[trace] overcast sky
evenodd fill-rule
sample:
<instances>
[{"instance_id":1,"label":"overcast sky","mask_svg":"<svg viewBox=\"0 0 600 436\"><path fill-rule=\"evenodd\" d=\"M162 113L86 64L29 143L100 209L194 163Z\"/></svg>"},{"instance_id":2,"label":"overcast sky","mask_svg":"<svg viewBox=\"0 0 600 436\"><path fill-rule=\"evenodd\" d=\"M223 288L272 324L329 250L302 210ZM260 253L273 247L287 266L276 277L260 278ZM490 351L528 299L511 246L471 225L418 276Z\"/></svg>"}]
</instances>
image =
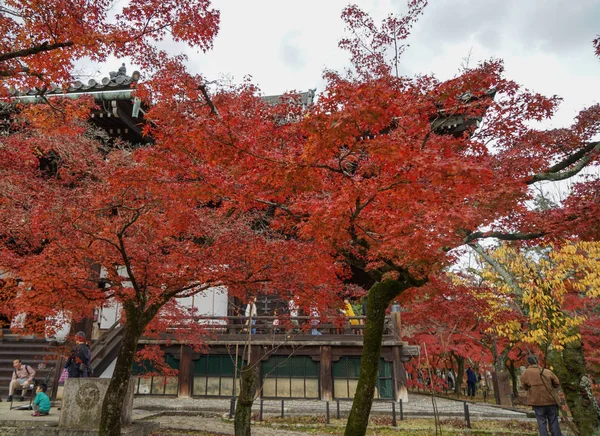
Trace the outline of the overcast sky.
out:
<instances>
[{"instance_id":1,"label":"overcast sky","mask_svg":"<svg viewBox=\"0 0 600 436\"><path fill-rule=\"evenodd\" d=\"M470 52L471 64L494 57L505 60L506 76L538 92L563 96L564 101L554 125L570 124L578 109L600 101L600 59L594 56L591 42L600 32L600 0L431 0L407 41L410 45L402 59L402 69L406 74L434 73L441 79L453 77ZM214 0L215 7L221 11L221 26L213 51L206 54L189 51L191 69L212 79L228 73L237 82L249 74L266 95L282 93L287 90L317 88L318 93L324 86L321 76L324 68L341 69L348 65L349 55L336 46L344 31L340 13L349 2L345 0L307 0L301 1L279 0ZM406 11L406 0L355 0L356 4L379 20L389 14Z\"/></svg>"},{"instance_id":2,"label":"overcast sky","mask_svg":"<svg viewBox=\"0 0 600 436\"><path fill-rule=\"evenodd\" d=\"M507 77L546 95L557 94L565 99L551 126L569 126L579 109L600 102L600 59L594 56L592 41L600 31L600 0L430 0L407 42L411 45L402 57L401 66L403 74L432 73L444 80L457 74L464 59L470 54L470 66L490 57L504 59ZM190 70L212 80L225 76L238 83L248 76L262 89L264 95L279 94L289 90L304 91L313 88L323 92L324 83L321 77L324 67L339 70L349 65L349 54L336 47L345 30L339 14L350 2L346 0L213 0L214 7L221 11L221 25L212 51L205 53L188 50ZM401 13L406 10L406 0L354 0L378 21L390 13ZM104 66L97 66L103 76L121 66L118 60ZM178 47L178 52L185 51L185 47Z\"/></svg>"}]
</instances>

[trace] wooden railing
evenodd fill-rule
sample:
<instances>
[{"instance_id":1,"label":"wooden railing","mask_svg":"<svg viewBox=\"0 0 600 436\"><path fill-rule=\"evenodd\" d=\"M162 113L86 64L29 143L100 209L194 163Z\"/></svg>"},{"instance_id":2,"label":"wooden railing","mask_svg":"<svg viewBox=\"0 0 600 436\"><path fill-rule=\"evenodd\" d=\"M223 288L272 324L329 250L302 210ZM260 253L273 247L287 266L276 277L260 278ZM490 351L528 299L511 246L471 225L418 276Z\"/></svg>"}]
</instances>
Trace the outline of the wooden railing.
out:
<instances>
[{"instance_id":1,"label":"wooden railing","mask_svg":"<svg viewBox=\"0 0 600 436\"><path fill-rule=\"evenodd\" d=\"M243 335L248 333L248 328L254 335L285 335L294 334L318 336L347 336L364 335L366 316L349 317L339 320L316 319L309 316L288 317L262 316L250 318L243 316L211 317L197 317L193 322L203 325L206 330L219 335ZM399 316L386 316L383 335L387 336L391 335L399 338L400 327ZM189 327L189 323L174 324L169 328L171 332Z\"/></svg>"},{"instance_id":2,"label":"wooden railing","mask_svg":"<svg viewBox=\"0 0 600 436\"><path fill-rule=\"evenodd\" d=\"M120 344L123 331L119 323L120 322L115 322L108 330L104 331L99 339L92 344L91 349L91 364L93 372L96 377L100 376L115 358Z\"/></svg>"}]
</instances>

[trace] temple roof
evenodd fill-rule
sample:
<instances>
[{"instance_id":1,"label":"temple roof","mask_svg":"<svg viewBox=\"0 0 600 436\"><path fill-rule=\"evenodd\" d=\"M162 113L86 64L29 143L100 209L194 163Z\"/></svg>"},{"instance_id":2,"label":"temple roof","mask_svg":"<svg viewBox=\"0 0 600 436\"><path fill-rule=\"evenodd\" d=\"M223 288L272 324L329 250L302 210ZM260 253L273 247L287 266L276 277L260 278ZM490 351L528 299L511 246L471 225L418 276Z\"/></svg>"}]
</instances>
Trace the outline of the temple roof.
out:
<instances>
[{"instance_id":1,"label":"temple roof","mask_svg":"<svg viewBox=\"0 0 600 436\"><path fill-rule=\"evenodd\" d=\"M127 75L125 63L116 71L110 72L108 76L99 81L92 79L86 84L80 81L76 81L67 88L55 85L44 91L37 89L30 89L22 91L13 91L11 96L22 103L39 103L44 102L46 98L78 98L82 95L90 95L94 97L98 107L92 111L90 121L107 132L111 137L120 138L135 144L142 144L152 142L152 138L142 135L142 126L144 122L144 115L148 107L132 94L140 77L140 72L134 71L131 76ZM312 89L304 92L286 94L292 97L296 96L303 110L309 108L314 102L316 89ZM269 104L274 105L283 102L284 95L273 95L260 97Z\"/></svg>"},{"instance_id":2,"label":"temple roof","mask_svg":"<svg viewBox=\"0 0 600 436\"><path fill-rule=\"evenodd\" d=\"M296 93L291 95L298 97L299 101L298 101L302 106L303 110L313 105L316 91L316 89L310 89L310 90L303 92ZM272 95L268 96L263 96L260 98L268 104L275 105L281 103L283 100L284 95Z\"/></svg>"},{"instance_id":3,"label":"temple roof","mask_svg":"<svg viewBox=\"0 0 600 436\"><path fill-rule=\"evenodd\" d=\"M46 96L51 95L61 96L72 93L101 93L107 91L121 91L132 90L135 84L140 79L140 72L134 71L131 76L127 75L125 64L122 64L118 71L109 73L109 77L105 77L99 81L92 79L88 81L87 85L78 80L65 89L57 85L52 85L45 93ZM40 94L40 89L30 89L23 91L13 91L12 96L35 96Z\"/></svg>"}]
</instances>

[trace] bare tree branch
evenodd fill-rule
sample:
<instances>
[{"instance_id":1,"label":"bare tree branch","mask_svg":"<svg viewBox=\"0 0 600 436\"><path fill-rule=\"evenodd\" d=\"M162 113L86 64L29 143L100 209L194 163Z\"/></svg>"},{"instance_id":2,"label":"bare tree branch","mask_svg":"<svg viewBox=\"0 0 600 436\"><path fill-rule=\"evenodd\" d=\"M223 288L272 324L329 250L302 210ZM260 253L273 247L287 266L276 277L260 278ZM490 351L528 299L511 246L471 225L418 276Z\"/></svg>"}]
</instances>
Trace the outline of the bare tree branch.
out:
<instances>
[{"instance_id":1,"label":"bare tree branch","mask_svg":"<svg viewBox=\"0 0 600 436\"><path fill-rule=\"evenodd\" d=\"M0 62L18 58L26 57L40 53L59 49L73 46L74 44L72 41L70 41L52 44L45 42L39 45L34 46L27 49L18 50L6 53L0 54Z\"/></svg>"},{"instance_id":2,"label":"bare tree branch","mask_svg":"<svg viewBox=\"0 0 600 436\"><path fill-rule=\"evenodd\" d=\"M220 118L220 114L209 94L207 88L205 84L203 84L199 86L199 90L200 90L207 104L211 110L211 113L215 115Z\"/></svg>"},{"instance_id":3,"label":"bare tree branch","mask_svg":"<svg viewBox=\"0 0 600 436\"><path fill-rule=\"evenodd\" d=\"M498 261L491 256L477 243L472 243L467 244L486 261L501 277L505 282L512 290L517 295L521 295L521 291L519 285L516 280L510 272Z\"/></svg>"},{"instance_id":4,"label":"bare tree branch","mask_svg":"<svg viewBox=\"0 0 600 436\"><path fill-rule=\"evenodd\" d=\"M506 241L527 240L536 239L544 236L548 234L547 232L521 233L515 233L493 232L494 231L486 232L482 232L478 231L471 233L463 239L463 244L468 244L478 239L491 238L495 238Z\"/></svg>"},{"instance_id":5,"label":"bare tree branch","mask_svg":"<svg viewBox=\"0 0 600 436\"><path fill-rule=\"evenodd\" d=\"M530 185L540 181L556 181L568 179L579 173L591 160L593 153L600 151L600 142L592 142L587 145L572 155L543 172L537 173L525 182ZM561 172L561 171L574 164L576 165L574 167L566 171Z\"/></svg>"}]
</instances>

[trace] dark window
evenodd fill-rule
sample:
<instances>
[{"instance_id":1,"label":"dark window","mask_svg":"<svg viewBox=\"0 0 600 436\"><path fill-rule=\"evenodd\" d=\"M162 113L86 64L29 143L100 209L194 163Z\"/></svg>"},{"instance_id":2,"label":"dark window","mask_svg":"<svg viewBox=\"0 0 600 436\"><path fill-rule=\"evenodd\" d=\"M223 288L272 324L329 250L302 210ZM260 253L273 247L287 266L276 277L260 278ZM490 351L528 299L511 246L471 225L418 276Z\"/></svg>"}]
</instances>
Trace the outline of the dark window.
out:
<instances>
[{"instance_id":1,"label":"dark window","mask_svg":"<svg viewBox=\"0 0 600 436\"><path fill-rule=\"evenodd\" d=\"M359 377L361 357L343 357L338 361L333 363L334 393L334 398L354 398ZM392 362L387 362L381 357L379 364L378 376L375 394L375 398L380 398L393 399L393 393Z\"/></svg>"},{"instance_id":2,"label":"dark window","mask_svg":"<svg viewBox=\"0 0 600 436\"><path fill-rule=\"evenodd\" d=\"M147 361L135 362L132 369L132 375L137 377L135 379L134 394L147 395L178 395L178 377L154 376L146 376L145 374L155 372L153 365ZM172 355L167 355L165 359L166 363L173 369L179 369L179 361L175 359Z\"/></svg>"},{"instance_id":3,"label":"dark window","mask_svg":"<svg viewBox=\"0 0 600 436\"><path fill-rule=\"evenodd\" d=\"M194 361L193 378L194 376L192 395L199 396L218 396L229 397L233 395L234 377L235 373L234 368L234 363L235 357L228 355L205 355ZM239 377L239 372L241 368L242 358L238 358L237 385L235 394L239 393L239 388L240 384Z\"/></svg>"},{"instance_id":4,"label":"dark window","mask_svg":"<svg viewBox=\"0 0 600 436\"><path fill-rule=\"evenodd\" d=\"M319 398L319 364L309 357L303 356L272 356L267 360L262 362L261 368L262 376L262 396L266 398Z\"/></svg>"}]
</instances>

